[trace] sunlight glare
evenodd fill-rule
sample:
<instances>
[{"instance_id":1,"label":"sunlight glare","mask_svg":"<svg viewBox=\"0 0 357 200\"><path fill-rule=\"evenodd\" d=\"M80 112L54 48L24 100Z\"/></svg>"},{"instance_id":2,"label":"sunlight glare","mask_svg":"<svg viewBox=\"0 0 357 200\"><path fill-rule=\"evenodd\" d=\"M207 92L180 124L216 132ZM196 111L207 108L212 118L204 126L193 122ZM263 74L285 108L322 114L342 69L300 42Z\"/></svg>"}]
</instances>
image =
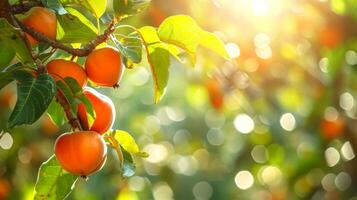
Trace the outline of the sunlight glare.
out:
<instances>
[{"instance_id":1,"label":"sunlight glare","mask_svg":"<svg viewBox=\"0 0 357 200\"><path fill-rule=\"evenodd\" d=\"M263 16L267 14L269 9L269 5L267 1L268 0L253 0L252 3L252 10L254 15L259 16Z\"/></svg>"}]
</instances>

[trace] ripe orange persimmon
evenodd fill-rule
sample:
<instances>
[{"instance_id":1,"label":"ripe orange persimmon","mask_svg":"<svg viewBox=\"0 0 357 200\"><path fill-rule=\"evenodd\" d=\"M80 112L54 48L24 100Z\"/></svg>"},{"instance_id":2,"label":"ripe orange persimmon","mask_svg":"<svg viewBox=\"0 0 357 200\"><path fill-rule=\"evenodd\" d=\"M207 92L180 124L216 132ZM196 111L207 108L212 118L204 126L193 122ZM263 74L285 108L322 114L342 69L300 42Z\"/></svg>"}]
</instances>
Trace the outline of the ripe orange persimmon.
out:
<instances>
[{"instance_id":1,"label":"ripe orange persimmon","mask_svg":"<svg viewBox=\"0 0 357 200\"><path fill-rule=\"evenodd\" d=\"M80 175L85 177L101 169L105 163L107 154L107 148L102 136L95 132L91 131L78 131L80 132L65 133L58 137L55 144L55 154L62 167L67 171L73 174Z\"/></svg>"},{"instance_id":2,"label":"ripe orange persimmon","mask_svg":"<svg viewBox=\"0 0 357 200\"><path fill-rule=\"evenodd\" d=\"M324 138L331 140L336 138L343 134L345 127L345 123L341 116L336 119L337 120L331 121L326 119L322 120L321 124L320 125L321 132Z\"/></svg>"},{"instance_id":3,"label":"ripe orange persimmon","mask_svg":"<svg viewBox=\"0 0 357 200\"><path fill-rule=\"evenodd\" d=\"M84 69L78 64L74 62L61 59L57 59L50 61L46 66L48 73L53 77L55 81L61 80L67 77L70 77L76 80L81 87L85 86L87 82L87 76Z\"/></svg>"},{"instance_id":4,"label":"ripe orange persimmon","mask_svg":"<svg viewBox=\"0 0 357 200\"><path fill-rule=\"evenodd\" d=\"M207 79L205 83L206 88L209 95L209 97L211 104L214 108L218 110L221 109L224 103L224 94L221 88L221 87L216 79Z\"/></svg>"},{"instance_id":5,"label":"ripe orange persimmon","mask_svg":"<svg viewBox=\"0 0 357 200\"><path fill-rule=\"evenodd\" d=\"M117 86L117 85L121 78L123 70L120 54L117 49L110 47L105 47L100 49L97 49L90 53L87 58L85 64L85 68L88 78L93 82L99 86L113 87Z\"/></svg>"},{"instance_id":6,"label":"ripe orange persimmon","mask_svg":"<svg viewBox=\"0 0 357 200\"><path fill-rule=\"evenodd\" d=\"M87 116L87 112L85 106L82 104L79 105L78 110L78 117L82 124L84 129L99 132L97 133L103 134L111 128L115 119L115 108L110 98L106 96L101 94L92 88L86 87L83 91L84 95L86 95L92 104L92 106L95 112L95 118L91 126L90 124L89 124Z\"/></svg>"},{"instance_id":7,"label":"ripe orange persimmon","mask_svg":"<svg viewBox=\"0 0 357 200\"><path fill-rule=\"evenodd\" d=\"M48 9L41 7L33 7L29 12L27 16L22 20L22 24L23 23L36 31L41 33L51 39L56 39L57 27L57 21L56 16L53 12ZM38 43L33 37L28 34L26 34L27 39L29 40L30 44L34 45Z\"/></svg>"}]
</instances>

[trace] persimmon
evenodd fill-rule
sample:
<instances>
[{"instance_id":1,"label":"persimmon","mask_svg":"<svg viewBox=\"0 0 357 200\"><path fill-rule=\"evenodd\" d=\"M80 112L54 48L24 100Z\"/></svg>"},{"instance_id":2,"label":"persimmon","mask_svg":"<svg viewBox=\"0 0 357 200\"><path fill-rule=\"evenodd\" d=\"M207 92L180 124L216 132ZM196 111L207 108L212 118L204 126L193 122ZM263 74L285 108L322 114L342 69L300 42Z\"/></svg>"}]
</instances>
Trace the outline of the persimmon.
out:
<instances>
[{"instance_id":1,"label":"persimmon","mask_svg":"<svg viewBox=\"0 0 357 200\"><path fill-rule=\"evenodd\" d=\"M51 61L46 65L46 66L48 73L53 77L55 81L61 80L67 77L70 77L76 80L79 85L83 87L86 85L87 81L87 76L84 69L78 64L74 62L61 59L56 59Z\"/></svg>"},{"instance_id":2,"label":"persimmon","mask_svg":"<svg viewBox=\"0 0 357 200\"><path fill-rule=\"evenodd\" d=\"M219 83L216 79L207 79L205 83L206 88L209 95L209 98L212 106L216 109L221 109L224 103L224 94Z\"/></svg>"},{"instance_id":3,"label":"persimmon","mask_svg":"<svg viewBox=\"0 0 357 200\"><path fill-rule=\"evenodd\" d=\"M112 101L109 97L106 96L101 94L92 88L87 87L83 89L83 94L87 96L87 97L90 101L95 112L95 117L92 124L90 126L87 115L87 111L84 105L85 104L80 104L78 108L78 117L84 129L87 130L95 131L101 134L103 134L111 128L115 119L115 108Z\"/></svg>"},{"instance_id":4,"label":"persimmon","mask_svg":"<svg viewBox=\"0 0 357 200\"><path fill-rule=\"evenodd\" d=\"M11 186L8 180L4 178L0 178L0 199L7 199L8 196L11 190Z\"/></svg>"},{"instance_id":5,"label":"persimmon","mask_svg":"<svg viewBox=\"0 0 357 200\"><path fill-rule=\"evenodd\" d=\"M62 167L67 171L73 174L79 175L85 177L101 169L105 163L107 155L107 148L105 143L101 135L95 132L91 131L79 131L77 132L69 133L65 133L58 137L55 143L55 154Z\"/></svg>"},{"instance_id":6,"label":"persimmon","mask_svg":"<svg viewBox=\"0 0 357 200\"><path fill-rule=\"evenodd\" d=\"M320 31L319 36L319 43L323 46L330 48L334 48L338 46L344 39L345 36L344 33L343 27L340 25L336 25L332 24L325 27Z\"/></svg>"},{"instance_id":7,"label":"persimmon","mask_svg":"<svg viewBox=\"0 0 357 200\"><path fill-rule=\"evenodd\" d=\"M90 53L87 58L85 64L85 68L88 78L98 86L112 87L116 87L121 78L123 70L123 67L121 61L121 56L117 49L110 47L106 47L97 49Z\"/></svg>"},{"instance_id":8,"label":"persimmon","mask_svg":"<svg viewBox=\"0 0 357 200\"><path fill-rule=\"evenodd\" d=\"M22 23L23 23L34 30L41 33L51 39L56 39L57 27L57 20L56 16L53 12L46 8L40 7L34 7L29 10L29 11L27 16L23 19L22 18ZM39 42L38 41L28 34L26 34L26 38L27 38L31 45L35 45Z\"/></svg>"},{"instance_id":9,"label":"persimmon","mask_svg":"<svg viewBox=\"0 0 357 200\"><path fill-rule=\"evenodd\" d=\"M338 137L343 134L345 127L345 123L341 116L337 118L337 119L332 121L330 120L325 119L321 121L320 127L323 137L330 140Z\"/></svg>"}]
</instances>

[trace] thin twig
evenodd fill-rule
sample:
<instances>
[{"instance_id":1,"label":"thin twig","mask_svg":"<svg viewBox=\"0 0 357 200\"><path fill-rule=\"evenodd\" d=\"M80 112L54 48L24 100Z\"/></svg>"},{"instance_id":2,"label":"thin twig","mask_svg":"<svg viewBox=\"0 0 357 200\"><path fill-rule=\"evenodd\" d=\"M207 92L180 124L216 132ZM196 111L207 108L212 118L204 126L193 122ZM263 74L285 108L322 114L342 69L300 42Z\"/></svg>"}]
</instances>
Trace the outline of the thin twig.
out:
<instances>
[{"instance_id":1,"label":"thin twig","mask_svg":"<svg viewBox=\"0 0 357 200\"><path fill-rule=\"evenodd\" d=\"M17 4L12 6L12 13L15 14L19 14L24 13L28 11L33 7L40 6L42 7L43 6L41 2L37 1L31 1L29 2Z\"/></svg>"},{"instance_id":2,"label":"thin twig","mask_svg":"<svg viewBox=\"0 0 357 200\"><path fill-rule=\"evenodd\" d=\"M78 129L79 130L83 130L80 122L73 114L70 106L66 98L60 90L59 89L56 95L56 98L58 102L62 106L64 110L69 123L74 130Z\"/></svg>"},{"instance_id":3,"label":"thin twig","mask_svg":"<svg viewBox=\"0 0 357 200\"><path fill-rule=\"evenodd\" d=\"M64 44L57 41L51 39L27 26L18 20L17 21L17 22L22 30L30 35L39 42L46 43L55 48L57 48L65 51L75 56L79 57L83 57L89 55L95 48L95 47L104 42L107 40L111 33L113 33L115 29L114 26L114 22L111 22L103 34L99 35L94 39L88 43L82 48L75 48L65 45Z\"/></svg>"}]
</instances>

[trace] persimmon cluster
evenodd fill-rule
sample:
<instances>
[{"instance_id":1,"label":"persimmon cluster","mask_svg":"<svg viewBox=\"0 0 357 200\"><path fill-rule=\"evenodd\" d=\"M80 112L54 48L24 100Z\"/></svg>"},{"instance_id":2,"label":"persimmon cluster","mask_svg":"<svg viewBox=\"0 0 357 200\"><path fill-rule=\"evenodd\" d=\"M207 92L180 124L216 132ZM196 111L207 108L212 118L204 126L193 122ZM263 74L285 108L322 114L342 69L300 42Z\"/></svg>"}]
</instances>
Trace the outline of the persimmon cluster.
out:
<instances>
[{"instance_id":1,"label":"persimmon cluster","mask_svg":"<svg viewBox=\"0 0 357 200\"><path fill-rule=\"evenodd\" d=\"M86 86L89 79L95 85L103 87L117 87L123 72L123 67L120 53L113 47L109 46L93 50L87 57L84 66L73 61L62 59L54 59L47 63L46 68L48 73L52 76L55 81L64 81L65 78L69 77L75 80L83 89L83 93L91 103L96 115L92 119L88 117L86 108L83 103L78 106L77 116L83 130L63 134L57 138L55 145L55 154L62 167L67 171L74 174L82 176L87 176L99 170L104 164L106 160L107 148L102 135L108 131L112 126L115 119L115 108L111 99L92 88ZM55 40L57 29L56 25L57 23L56 15L48 9L40 7L34 7L28 13L25 18L22 19L22 23L49 38ZM27 39L31 45L37 45L38 41L26 33Z\"/></svg>"}]
</instances>

